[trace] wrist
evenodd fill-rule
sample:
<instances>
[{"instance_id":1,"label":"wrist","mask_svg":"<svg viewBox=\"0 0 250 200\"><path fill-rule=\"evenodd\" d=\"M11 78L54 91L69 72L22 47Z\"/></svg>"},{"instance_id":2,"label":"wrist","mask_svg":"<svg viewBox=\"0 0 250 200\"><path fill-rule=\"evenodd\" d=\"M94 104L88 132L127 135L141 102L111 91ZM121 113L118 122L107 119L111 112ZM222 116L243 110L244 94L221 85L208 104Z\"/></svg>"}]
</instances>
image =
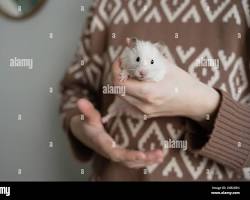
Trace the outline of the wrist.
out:
<instances>
[{"instance_id":1,"label":"wrist","mask_svg":"<svg viewBox=\"0 0 250 200\"><path fill-rule=\"evenodd\" d=\"M210 120L211 116L215 113L219 105L220 101L220 95L218 91L208 86L202 84L202 86L198 89L199 91L198 93L199 95L197 99L193 101L192 112L190 116L189 117L194 120L199 122L202 121L206 120Z\"/></svg>"}]
</instances>

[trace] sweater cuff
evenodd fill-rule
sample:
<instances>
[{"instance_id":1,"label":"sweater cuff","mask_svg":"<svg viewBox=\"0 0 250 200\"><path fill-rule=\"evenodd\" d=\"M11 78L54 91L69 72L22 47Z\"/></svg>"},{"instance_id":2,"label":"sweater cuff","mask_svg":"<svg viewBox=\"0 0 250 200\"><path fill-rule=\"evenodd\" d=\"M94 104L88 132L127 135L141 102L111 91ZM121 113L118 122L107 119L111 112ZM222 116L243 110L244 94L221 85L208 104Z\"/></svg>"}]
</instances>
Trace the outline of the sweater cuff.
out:
<instances>
[{"instance_id":1,"label":"sweater cuff","mask_svg":"<svg viewBox=\"0 0 250 200\"><path fill-rule=\"evenodd\" d=\"M89 161L92 157L93 152L92 151L92 150L87 147L75 138L71 131L70 126L71 119L75 116L81 115L82 114L78 108L73 108L63 113L63 127L68 136L70 143L71 149L72 147L73 155L80 161L85 162Z\"/></svg>"},{"instance_id":2,"label":"sweater cuff","mask_svg":"<svg viewBox=\"0 0 250 200\"><path fill-rule=\"evenodd\" d=\"M223 164L233 168L238 171L242 171L242 168L250 166L250 108L235 101L230 97L227 93L219 91L221 94L221 104L218 111L217 116L215 119L214 126L212 132L209 137L208 141L201 149L199 153L204 156L208 157Z\"/></svg>"}]
</instances>

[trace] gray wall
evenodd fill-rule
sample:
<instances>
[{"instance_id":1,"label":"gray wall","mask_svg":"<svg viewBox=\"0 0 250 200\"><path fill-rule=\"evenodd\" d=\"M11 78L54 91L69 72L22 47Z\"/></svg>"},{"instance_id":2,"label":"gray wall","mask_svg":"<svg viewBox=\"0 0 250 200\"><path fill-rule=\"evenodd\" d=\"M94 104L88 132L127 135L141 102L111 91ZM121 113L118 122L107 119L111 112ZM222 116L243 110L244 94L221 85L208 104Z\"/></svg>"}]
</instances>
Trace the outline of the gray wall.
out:
<instances>
[{"instance_id":1,"label":"gray wall","mask_svg":"<svg viewBox=\"0 0 250 200\"><path fill-rule=\"evenodd\" d=\"M77 181L86 180L89 170L85 164L80 163L73 157L70 146L65 133L62 130L58 113L59 96L58 91L58 84L66 68L70 63L73 57L80 34L83 27L87 12L80 12L80 5L90 6L91 0L49 0L40 12L33 17L27 20L16 22L0 17L0 181L68 181L73 180ZM32 58L34 62L34 70L20 69L14 69L9 67L9 59L14 57L23 58ZM81 168L85 168L86 175L80 175ZM54 39L49 39L49 32L54 33ZM49 88L53 87L55 93L49 94ZM55 147L49 148L49 142L53 141ZM22 114L22 120L18 121L18 114ZM18 169L22 169L22 173L18 176Z\"/></svg>"}]
</instances>

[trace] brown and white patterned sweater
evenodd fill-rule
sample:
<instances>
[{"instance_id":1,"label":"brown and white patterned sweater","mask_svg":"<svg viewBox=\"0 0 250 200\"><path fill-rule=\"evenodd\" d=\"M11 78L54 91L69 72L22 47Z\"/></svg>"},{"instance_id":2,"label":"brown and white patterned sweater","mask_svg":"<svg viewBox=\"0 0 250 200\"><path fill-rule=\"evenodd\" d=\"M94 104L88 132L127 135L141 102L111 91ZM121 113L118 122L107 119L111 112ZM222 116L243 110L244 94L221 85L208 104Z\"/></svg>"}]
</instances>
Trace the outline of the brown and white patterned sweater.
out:
<instances>
[{"instance_id":1,"label":"brown and white patterned sweater","mask_svg":"<svg viewBox=\"0 0 250 200\"><path fill-rule=\"evenodd\" d=\"M125 116L115 118L107 127L108 131L120 145L133 149L146 150L153 146L161 148L162 140L172 139L176 140L186 138L188 139L189 148L186 152L182 149L167 149L164 162L158 165L150 166L147 170L143 169L135 170L126 168L96 155L94 157L93 175L100 180L108 180L121 181L126 180L137 181L160 180L164 181L203 180L243 180L250 177L250 105L250 49L250 0L130 0L95 0L91 8L87 26L82 36L78 50L73 63L68 69L61 83L61 90L62 98L60 110L63 120L64 127L73 143L73 147L78 158L82 160L88 160L93 153L73 138L69 128L69 123L72 116L79 115L79 111L76 107L76 100L84 97L91 100L103 115L107 112L107 108L114 99L113 95L104 95L102 91L103 86L111 83L111 64L117 58L124 48L125 37L132 36L145 40L155 41L163 41L167 46L169 53L168 57L180 67L208 85L217 89L221 92L221 101L216 115L207 123L203 126L183 117L162 117L144 121ZM197 59L219 59L219 68L210 67L197 65Z\"/></svg>"}]
</instances>

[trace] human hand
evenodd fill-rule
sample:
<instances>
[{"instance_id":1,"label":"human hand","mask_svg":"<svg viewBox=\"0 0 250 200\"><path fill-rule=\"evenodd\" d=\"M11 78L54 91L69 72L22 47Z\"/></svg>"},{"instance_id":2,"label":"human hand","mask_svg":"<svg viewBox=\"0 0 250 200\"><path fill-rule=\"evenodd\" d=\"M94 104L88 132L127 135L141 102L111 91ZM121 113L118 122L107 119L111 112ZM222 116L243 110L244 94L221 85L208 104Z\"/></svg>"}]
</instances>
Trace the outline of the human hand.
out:
<instances>
[{"instance_id":1,"label":"human hand","mask_svg":"<svg viewBox=\"0 0 250 200\"><path fill-rule=\"evenodd\" d=\"M219 93L214 89L209 87L193 77L185 71L173 64L169 62L168 71L164 79L158 82L145 82L134 80L120 81L119 79L121 60L117 59L113 65L113 81L115 85L125 86L126 90L126 95L121 97L144 113L145 113L148 118L164 116L183 116L188 117L197 121L201 121L214 112L218 106L220 99Z\"/></svg>"},{"instance_id":2,"label":"human hand","mask_svg":"<svg viewBox=\"0 0 250 200\"><path fill-rule=\"evenodd\" d=\"M145 152L131 150L120 147L115 142L111 136L107 133L103 126L100 113L95 109L91 102L86 99L80 99L77 104L80 110L84 115L84 121L81 121L80 116L76 116L72 118L70 126L73 134L77 139L97 153L103 156L108 159L130 168L141 168L150 165L162 162L163 160L163 154L162 150L156 150Z\"/></svg>"}]
</instances>

